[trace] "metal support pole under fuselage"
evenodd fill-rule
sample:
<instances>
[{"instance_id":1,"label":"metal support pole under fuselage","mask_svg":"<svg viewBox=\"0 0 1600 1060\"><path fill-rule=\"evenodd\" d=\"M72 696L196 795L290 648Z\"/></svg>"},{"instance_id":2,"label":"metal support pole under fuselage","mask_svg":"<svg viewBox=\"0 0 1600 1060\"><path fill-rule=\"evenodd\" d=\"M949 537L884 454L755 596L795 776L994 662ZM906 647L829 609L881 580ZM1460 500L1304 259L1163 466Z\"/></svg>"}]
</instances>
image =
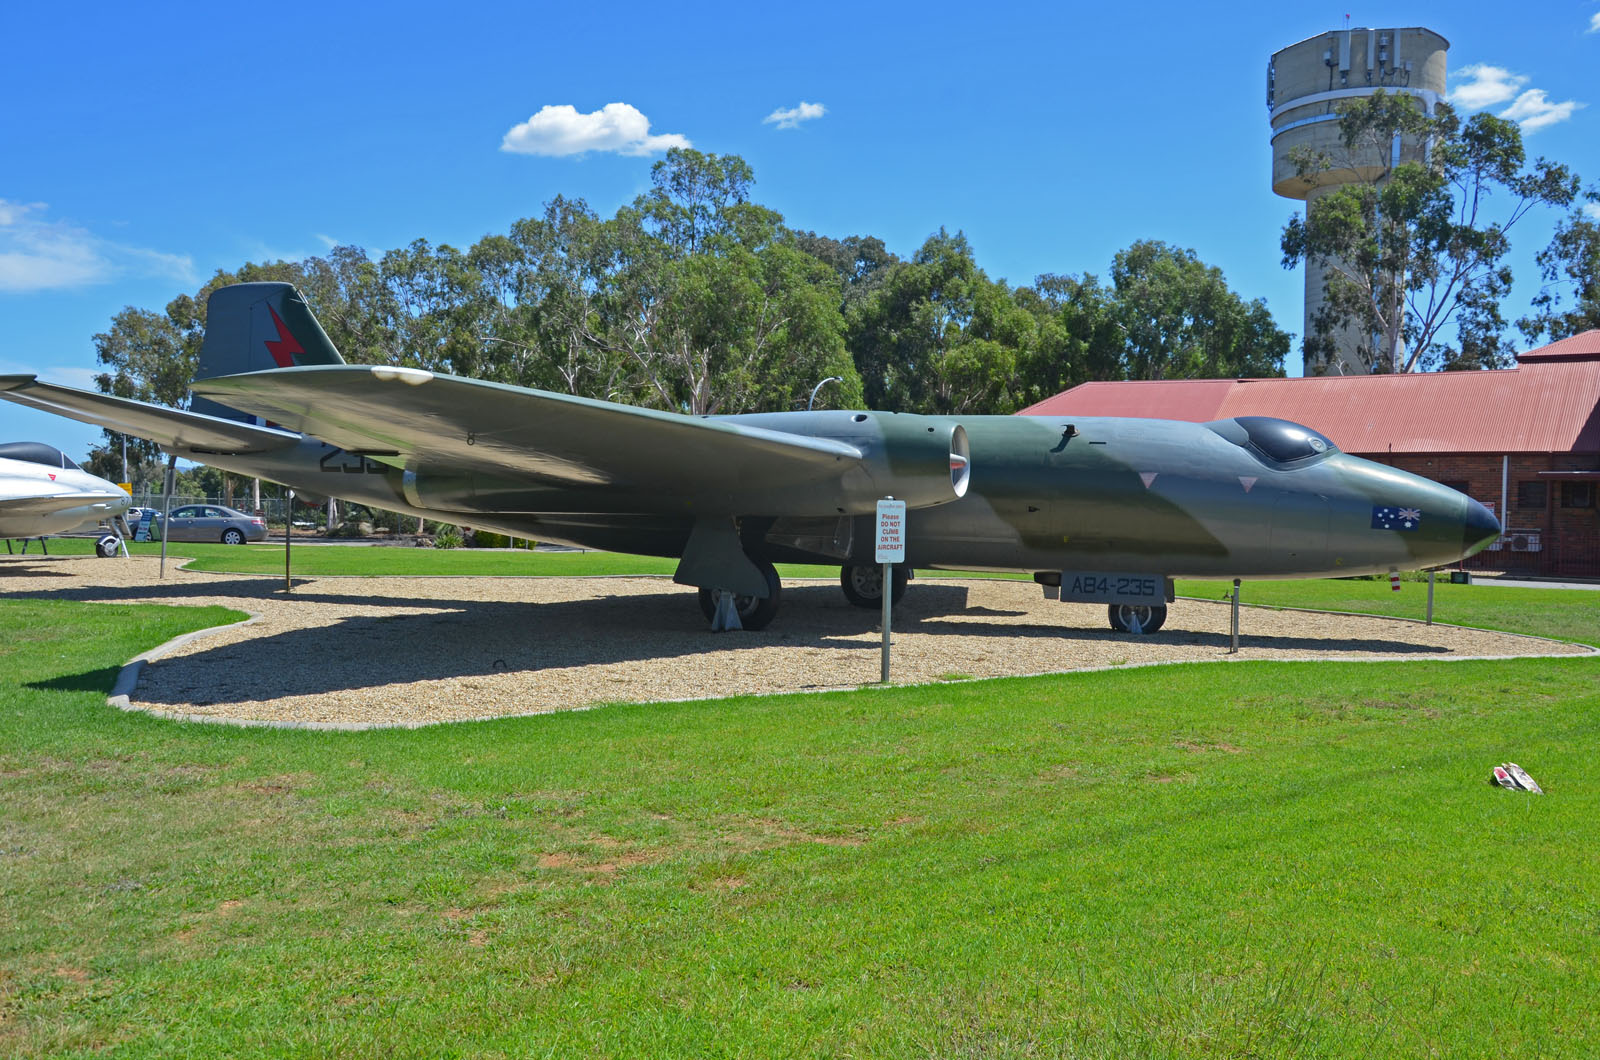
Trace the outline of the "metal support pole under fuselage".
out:
<instances>
[{"instance_id":1,"label":"metal support pole under fuselage","mask_svg":"<svg viewBox=\"0 0 1600 1060\"><path fill-rule=\"evenodd\" d=\"M175 485L175 469L176 455L169 455L169 461L164 476L163 520L161 531L161 556L158 577L164 579L164 571L167 552L167 545L170 534L171 496Z\"/></svg>"},{"instance_id":2,"label":"metal support pole under fuselage","mask_svg":"<svg viewBox=\"0 0 1600 1060\"><path fill-rule=\"evenodd\" d=\"M1231 608L1230 631L1231 641L1230 654L1236 654L1239 650L1239 612L1240 590L1240 579L1234 578L1231 596Z\"/></svg>"},{"instance_id":3,"label":"metal support pole under fuselage","mask_svg":"<svg viewBox=\"0 0 1600 1060\"><path fill-rule=\"evenodd\" d=\"M293 504L296 492L290 488L287 492L287 510L285 530L285 592L292 591L291 568L291 555L293 520Z\"/></svg>"},{"instance_id":4,"label":"metal support pole under fuselage","mask_svg":"<svg viewBox=\"0 0 1600 1060\"><path fill-rule=\"evenodd\" d=\"M1433 625L1433 617L1435 582L1435 571L1429 569L1428 576L1428 584L1425 625Z\"/></svg>"}]
</instances>

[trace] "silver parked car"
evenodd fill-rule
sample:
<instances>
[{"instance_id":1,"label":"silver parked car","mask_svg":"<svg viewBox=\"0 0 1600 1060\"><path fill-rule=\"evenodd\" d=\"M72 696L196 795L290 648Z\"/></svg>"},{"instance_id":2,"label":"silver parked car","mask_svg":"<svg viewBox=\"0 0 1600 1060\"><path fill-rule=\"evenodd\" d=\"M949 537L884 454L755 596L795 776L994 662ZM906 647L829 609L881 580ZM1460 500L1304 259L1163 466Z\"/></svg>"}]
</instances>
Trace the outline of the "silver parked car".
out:
<instances>
[{"instance_id":1,"label":"silver parked car","mask_svg":"<svg viewBox=\"0 0 1600 1060\"><path fill-rule=\"evenodd\" d=\"M171 511L167 534L169 541L218 541L228 544L240 544L246 541L261 541L267 537L267 529L262 518L248 515L223 506L188 504Z\"/></svg>"}]
</instances>

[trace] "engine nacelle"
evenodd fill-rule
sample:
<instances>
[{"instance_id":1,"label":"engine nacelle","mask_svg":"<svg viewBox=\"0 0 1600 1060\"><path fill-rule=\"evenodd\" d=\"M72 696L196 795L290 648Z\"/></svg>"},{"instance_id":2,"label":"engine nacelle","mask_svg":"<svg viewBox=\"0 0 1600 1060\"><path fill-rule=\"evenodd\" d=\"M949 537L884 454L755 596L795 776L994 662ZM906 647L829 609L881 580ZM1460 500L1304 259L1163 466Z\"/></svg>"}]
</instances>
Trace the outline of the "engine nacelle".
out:
<instances>
[{"instance_id":1,"label":"engine nacelle","mask_svg":"<svg viewBox=\"0 0 1600 1060\"><path fill-rule=\"evenodd\" d=\"M770 483L746 481L735 491L711 477L702 493L678 479L655 494L647 481L635 482L622 489L568 482L541 482L531 475L464 473L450 469L409 468L398 474L400 491L411 506L436 511L550 513L632 513L655 510L676 510L687 516L711 513L787 516L870 515L881 498L892 497L915 509L949 503L965 496L970 478L970 453L966 430L954 419L906 414L829 412L739 417L739 422L787 433L838 440L859 449L863 458L836 472L819 470L813 481Z\"/></svg>"},{"instance_id":2,"label":"engine nacelle","mask_svg":"<svg viewBox=\"0 0 1600 1060\"><path fill-rule=\"evenodd\" d=\"M848 513L872 512L878 499L889 497L904 501L912 509L949 503L964 497L971 479L970 454L966 430L958 423L944 418L902 414L870 413L864 425L870 424L878 429L871 435L840 438L860 448L866 456L861 466L844 476Z\"/></svg>"}]
</instances>

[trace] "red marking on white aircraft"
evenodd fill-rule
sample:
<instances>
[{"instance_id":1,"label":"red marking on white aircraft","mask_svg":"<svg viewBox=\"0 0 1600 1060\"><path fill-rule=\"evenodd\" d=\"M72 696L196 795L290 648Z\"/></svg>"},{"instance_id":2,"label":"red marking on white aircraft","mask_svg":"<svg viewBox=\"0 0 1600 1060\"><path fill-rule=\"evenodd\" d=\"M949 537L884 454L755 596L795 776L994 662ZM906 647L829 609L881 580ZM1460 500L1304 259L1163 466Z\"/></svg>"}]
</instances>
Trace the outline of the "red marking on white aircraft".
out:
<instances>
[{"instance_id":1,"label":"red marking on white aircraft","mask_svg":"<svg viewBox=\"0 0 1600 1060\"><path fill-rule=\"evenodd\" d=\"M277 340L265 340L265 345L276 364L280 367L291 367L295 365L293 355L305 352L298 342L273 308L269 304L268 308L279 335Z\"/></svg>"},{"instance_id":2,"label":"red marking on white aircraft","mask_svg":"<svg viewBox=\"0 0 1600 1060\"><path fill-rule=\"evenodd\" d=\"M1258 479L1255 477L1239 476L1239 480L1243 488L1246 493L1250 492L1253 486Z\"/></svg>"},{"instance_id":3,"label":"red marking on white aircraft","mask_svg":"<svg viewBox=\"0 0 1600 1060\"><path fill-rule=\"evenodd\" d=\"M56 474L47 472L48 477L53 483L56 479Z\"/></svg>"},{"instance_id":4,"label":"red marking on white aircraft","mask_svg":"<svg viewBox=\"0 0 1600 1060\"><path fill-rule=\"evenodd\" d=\"M1146 489L1150 488L1157 477L1158 473L1145 472L1140 474L1140 477L1143 482Z\"/></svg>"}]
</instances>

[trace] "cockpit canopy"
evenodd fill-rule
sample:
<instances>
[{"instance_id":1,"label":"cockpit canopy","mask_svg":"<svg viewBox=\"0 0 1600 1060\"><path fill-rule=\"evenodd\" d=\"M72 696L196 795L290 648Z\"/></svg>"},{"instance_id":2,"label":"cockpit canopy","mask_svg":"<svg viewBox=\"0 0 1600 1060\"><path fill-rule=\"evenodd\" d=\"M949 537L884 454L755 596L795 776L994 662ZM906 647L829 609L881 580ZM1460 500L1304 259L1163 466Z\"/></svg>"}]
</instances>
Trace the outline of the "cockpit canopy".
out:
<instances>
[{"instance_id":1,"label":"cockpit canopy","mask_svg":"<svg viewBox=\"0 0 1600 1060\"><path fill-rule=\"evenodd\" d=\"M33 442L13 442L0 444L0 458L9 459L39 464L49 467L70 470L80 470L78 466L59 450L43 443Z\"/></svg>"},{"instance_id":2,"label":"cockpit canopy","mask_svg":"<svg viewBox=\"0 0 1600 1060\"><path fill-rule=\"evenodd\" d=\"M1313 429L1286 420L1261 416L1241 416L1210 422L1204 425L1220 436L1240 446L1269 466L1297 465L1312 462L1339 450L1331 440Z\"/></svg>"}]
</instances>

